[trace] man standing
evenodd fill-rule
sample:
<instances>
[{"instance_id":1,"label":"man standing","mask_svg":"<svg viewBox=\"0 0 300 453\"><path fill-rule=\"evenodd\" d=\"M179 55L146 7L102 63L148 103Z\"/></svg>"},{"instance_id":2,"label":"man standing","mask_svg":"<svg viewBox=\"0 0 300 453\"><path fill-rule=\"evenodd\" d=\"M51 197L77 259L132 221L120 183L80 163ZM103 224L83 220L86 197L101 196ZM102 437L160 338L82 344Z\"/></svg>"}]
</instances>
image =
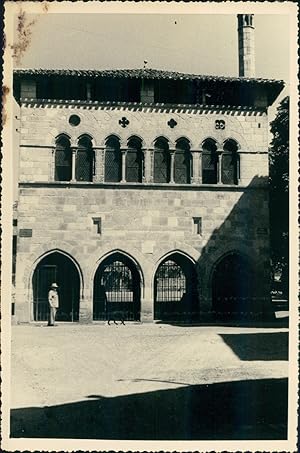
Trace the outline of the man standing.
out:
<instances>
[{"instance_id":1,"label":"man standing","mask_svg":"<svg viewBox=\"0 0 300 453\"><path fill-rule=\"evenodd\" d=\"M55 322L56 312L59 306L59 298L57 290L58 286L56 283L52 283L52 284L48 293L49 313L48 327L49 326L54 326Z\"/></svg>"}]
</instances>

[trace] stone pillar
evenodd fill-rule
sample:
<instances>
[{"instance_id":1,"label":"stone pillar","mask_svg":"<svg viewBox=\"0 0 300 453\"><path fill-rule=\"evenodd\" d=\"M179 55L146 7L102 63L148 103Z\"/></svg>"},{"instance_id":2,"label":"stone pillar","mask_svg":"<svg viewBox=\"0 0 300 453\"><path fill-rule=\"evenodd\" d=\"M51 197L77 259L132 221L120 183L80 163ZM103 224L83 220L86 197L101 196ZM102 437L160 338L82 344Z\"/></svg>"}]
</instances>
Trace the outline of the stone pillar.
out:
<instances>
[{"instance_id":1,"label":"stone pillar","mask_svg":"<svg viewBox=\"0 0 300 453\"><path fill-rule=\"evenodd\" d=\"M104 153L105 147L94 147L95 157L95 173L93 177L93 182L103 182L104 180Z\"/></svg>"},{"instance_id":2,"label":"stone pillar","mask_svg":"<svg viewBox=\"0 0 300 453\"><path fill-rule=\"evenodd\" d=\"M93 301L91 296L91 292L87 289L84 290L84 291L80 293L79 312L79 323L85 324L87 323L91 323L93 320Z\"/></svg>"},{"instance_id":3,"label":"stone pillar","mask_svg":"<svg viewBox=\"0 0 300 453\"><path fill-rule=\"evenodd\" d=\"M149 183L153 182L154 168L154 150L153 148L147 150L146 155L147 161L145 161L145 182L149 182Z\"/></svg>"},{"instance_id":4,"label":"stone pillar","mask_svg":"<svg viewBox=\"0 0 300 453\"><path fill-rule=\"evenodd\" d=\"M153 322L154 316L154 304L152 294L151 286L146 286L144 290L144 297L142 298L141 305L141 322L147 323L148 322Z\"/></svg>"},{"instance_id":5,"label":"stone pillar","mask_svg":"<svg viewBox=\"0 0 300 453\"><path fill-rule=\"evenodd\" d=\"M140 99L142 103L153 103L154 101L154 81L152 80L146 79L142 79L141 84Z\"/></svg>"},{"instance_id":6,"label":"stone pillar","mask_svg":"<svg viewBox=\"0 0 300 453\"><path fill-rule=\"evenodd\" d=\"M77 149L75 147L71 147L72 155L72 168L71 177L71 181L75 181L76 179L75 175L76 167L76 153Z\"/></svg>"},{"instance_id":7,"label":"stone pillar","mask_svg":"<svg viewBox=\"0 0 300 453\"><path fill-rule=\"evenodd\" d=\"M201 184L202 180L202 170L201 151L199 150L190 150L192 157L192 173L191 184Z\"/></svg>"},{"instance_id":8,"label":"stone pillar","mask_svg":"<svg viewBox=\"0 0 300 453\"><path fill-rule=\"evenodd\" d=\"M126 160L127 148L123 149L120 149L121 153L122 163L121 177L121 181L122 183L126 182Z\"/></svg>"},{"instance_id":9,"label":"stone pillar","mask_svg":"<svg viewBox=\"0 0 300 453\"><path fill-rule=\"evenodd\" d=\"M51 153L51 157L49 173L49 181L55 181L55 146L54 146L49 150Z\"/></svg>"},{"instance_id":10,"label":"stone pillar","mask_svg":"<svg viewBox=\"0 0 300 453\"><path fill-rule=\"evenodd\" d=\"M142 182L149 182L149 176L150 158L150 154L146 148L142 148L141 151L143 154L143 169L142 178Z\"/></svg>"},{"instance_id":11,"label":"stone pillar","mask_svg":"<svg viewBox=\"0 0 300 453\"><path fill-rule=\"evenodd\" d=\"M170 155L170 183L174 183L174 165L175 149L169 149Z\"/></svg>"},{"instance_id":12,"label":"stone pillar","mask_svg":"<svg viewBox=\"0 0 300 453\"><path fill-rule=\"evenodd\" d=\"M222 156L223 150L218 149L217 152L218 159L217 168L217 182L218 184L222 184Z\"/></svg>"},{"instance_id":13,"label":"stone pillar","mask_svg":"<svg viewBox=\"0 0 300 453\"><path fill-rule=\"evenodd\" d=\"M22 81L21 79L20 93L20 97L23 98L36 99L36 80L32 79L23 79Z\"/></svg>"},{"instance_id":14,"label":"stone pillar","mask_svg":"<svg viewBox=\"0 0 300 453\"><path fill-rule=\"evenodd\" d=\"M237 154L237 181L239 185L241 182L241 157L242 155L239 151Z\"/></svg>"}]
</instances>

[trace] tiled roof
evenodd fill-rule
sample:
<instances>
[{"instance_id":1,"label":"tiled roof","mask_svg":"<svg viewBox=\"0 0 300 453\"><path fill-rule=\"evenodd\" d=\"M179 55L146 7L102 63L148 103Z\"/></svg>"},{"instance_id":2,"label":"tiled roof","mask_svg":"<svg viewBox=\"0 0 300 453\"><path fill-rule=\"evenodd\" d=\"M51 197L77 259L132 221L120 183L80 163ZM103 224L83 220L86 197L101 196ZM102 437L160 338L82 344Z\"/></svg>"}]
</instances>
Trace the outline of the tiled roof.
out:
<instances>
[{"instance_id":1,"label":"tiled roof","mask_svg":"<svg viewBox=\"0 0 300 453\"><path fill-rule=\"evenodd\" d=\"M41 75L47 75L87 77L133 78L160 79L183 80L195 80L211 82L236 82L284 85L284 81L280 80L257 78L235 77L231 77L207 75L203 75L189 74L171 71L168 71L147 68L143 69L124 69L102 70L82 70L60 69L18 69L14 70L14 75L32 75L36 76Z\"/></svg>"}]
</instances>

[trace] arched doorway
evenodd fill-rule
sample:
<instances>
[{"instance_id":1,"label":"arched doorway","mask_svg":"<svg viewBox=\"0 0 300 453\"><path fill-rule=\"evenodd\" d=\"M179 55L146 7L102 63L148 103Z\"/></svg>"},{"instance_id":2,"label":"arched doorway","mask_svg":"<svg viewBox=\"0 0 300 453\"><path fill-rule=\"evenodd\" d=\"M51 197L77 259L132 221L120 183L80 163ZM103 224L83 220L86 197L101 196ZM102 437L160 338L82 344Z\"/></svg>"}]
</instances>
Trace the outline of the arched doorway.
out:
<instances>
[{"instance_id":1,"label":"arched doorway","mask_svg":"<svg viewBox=\"0 0 300 453\"><path fill-rule=\"evenodd\" d=\"M129 321L135 321L140 319L140 300L141 296L140 283L140 276L136 266L130 258L120 253L115 253L103 261L99 266L94 277L93 319L98 320L121 319Z\"/></svg>"},{"instance_id":2,"label":"arched doorway","mask_svg":"<svg viewBox=\"0 0 300 453\"><path fill-rule=\"evenodd\" d=\"M212 308L217 317L224 318L245 315L256 310L254 294L256 287L254 280L254 274L248 260L244 257L234 252L227 255L218 262L213 272L212 279Z\"/></svg>"},{"instance_id":3,"label":"arched doorway","mask_svg":"<svg viewBox=\"0 0 300 453\"><path fill-rule=\"evenodd\" d=\"M161 262L155 274L154 281L154 319L166 321L183 320L191 320L196 318L199 313L197 291L197 281L195 267L193 263L186 257L178 253L174 253Z\"/></svg>"},{"instance_id":4,"label":"arched doorway","mask_svg":"<svg viewBox=\"0 0 300 453\"><path fill-rule=\"evenodd\" d=\"M72 260L63 254L58 252L53 252L42 259L35 269L33 276L33 317L34 321L46 321L48 317L48 293L51 283L56 282L59 287L58 291L59 295L59 307L56 317L57 321L78 321L79 317L79 300L80 282L78 270Z\"/></svg>"}]
</instances>

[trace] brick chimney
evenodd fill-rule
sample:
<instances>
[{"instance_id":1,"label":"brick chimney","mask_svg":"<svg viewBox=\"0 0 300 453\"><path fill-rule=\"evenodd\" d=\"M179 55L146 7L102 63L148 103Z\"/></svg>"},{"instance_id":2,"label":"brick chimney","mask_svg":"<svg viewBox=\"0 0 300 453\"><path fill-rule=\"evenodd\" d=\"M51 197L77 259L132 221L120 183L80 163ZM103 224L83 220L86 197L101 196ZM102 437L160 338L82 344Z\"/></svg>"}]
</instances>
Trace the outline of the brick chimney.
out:
<instances>
[{"instance_id":1,"label":"brick chimney","mask_svg":"<svg viewBox=\"0 0 300 453\"><path fill-rule=\"evenodd\" d=\"M255 77L255 50L254 37L253 14L238 14L238 39L239 61L239 77Z\"/></svg>"}]
</instances>

